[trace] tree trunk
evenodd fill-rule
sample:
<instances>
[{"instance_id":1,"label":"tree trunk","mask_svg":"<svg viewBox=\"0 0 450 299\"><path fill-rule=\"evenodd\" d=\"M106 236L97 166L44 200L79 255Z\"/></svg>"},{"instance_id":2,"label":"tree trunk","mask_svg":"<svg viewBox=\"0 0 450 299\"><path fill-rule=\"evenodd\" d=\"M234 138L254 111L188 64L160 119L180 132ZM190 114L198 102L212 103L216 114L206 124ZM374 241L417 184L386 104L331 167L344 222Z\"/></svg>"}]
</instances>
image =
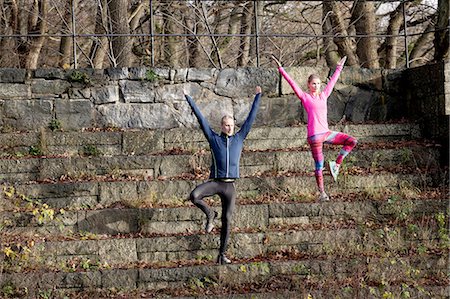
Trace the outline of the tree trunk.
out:
<instances>
[{"instance_id":1,"label":"tree trunk","mask_svg":"<svg viewBox=\"0 0 450 299\"><path fill-rule=\"evenodd\" d=\"M1 21L0 25L3 29L3 34L7 35L11 35L17 33L18 21L18 8L16 0L12 0L9 5L10 10L4 9L1 13ZM11 50L15 54L16 43L16 39L12 38L2 38L0 41L0 65L3 67L17 67L19 64L19 60L17 55L11 55ZM4 1L2 1L1 6L5 6Z\"/></svg>"},{"instance_id":2,"label":"tree trunk","mask_svg":"<svg viewBox=\"0 0 450 299\"><path fill-rule=\"evenodd\" d=\"M376 27L375 8L372 1L360 0L356 2L351 20L355 23L356 35L376 35ZM360 37L356 44L356 53L358 56L361 67L370 68L379 68L379 59L377 51L378 45L377 38L371 37Z\"/></svg>"},{"instance_id":3,"label":"tree trunk","mask_svg":"<svg viewBox=\"0 0 450 299\"><path fill-rule=\"evenodd\" d=\"M433 24L431 21L426 28L425 31L430 31L430 32L420 35L414 44L414 46L411 50L409 57L411 65L411 66L415 66L423 64L428 62L427 59L424 54L430 49L431 42L433 38L433 33L431 32L433 29Z\"/></svg>"},{"instance_id":4,"label":"tree trunk","mask_svg":"<svg viewBox=\"0 0 450 299\"><path fill-rule=\"evenodd\" d=\"M30 16L31 23L30 21L29 25L36 24L31 28L30 33L36 33L42 35L46 33L47 29L48 0L39 0L36 4L37 9L33 10L34 14ZM45 37L39 36L34 38L30 38L30 44L28 54L26 58L24 67L27 69L36 69L38 65L39 56L44 42Z\"/></svg>"},{"instance_id":5,"label":"tree trunk","mask_svg":"<svg viewBox=\"0 0 450 299\"><path fill-rule=\"evenodd\" d=\"M201 47L199 39L197 36L187 36L187 55L188 65L194 67L200 67L202 61L200 53L201 53ZM186 33L199 34L204 33L204 28L203 24L197 14L192 14L189 16L185 17L185 26L187 29ZM198 1L195 1L195 7L199 7Z\"/></svg>"},{"instance_id":6,"label":"tree trunk","mask_svg":"<svg viewBox=\"0 0 450 299\"><path fill-rule=\"evenodd\" d=\"M93 41L90 50L89 56L91 67L97 69L102 69L108 49L108 38L103 36L104 37L93 37ZM99 0L97 6L95 26L94 32L97 34L105 34L109 31L107 30L108 18L108 11L107 0Z\"/></svg>"},{"instance_id":7,"label":"tree trunk","mask_svg":"<svg viewBox=\"0 0 450 299\"><path fill-rule=\"evenodd\" d=\"M241 22L240 27L241 25L240 33L244 35L240 39L240 46L238 58L237 62L237 66L243 67L248 65L250 56L250 49L251 37L249 36L252 32L252 26L253 6L253 2L248 1L243 10L241 18Z\"/></svg>"},{"instance_id":8,"label":"tree trunk","mask_svg":"<svg viewBox=\"0 0 450 299\"><path fill-rule=\"evenodd\" d=\"M176 68L180 66L180 53L182 52L177 42L177 37L173 36L167 36L163 37L162 48L162 59L165 63L165 65ZM163 17L163 23L162 27L163 33L168 34L175 34L180 26L174 22L174 17L173 12L176 11L173 7L172 1L164 0L166 1L161 1L161 10Z\"/></svg>"},{"instance_id":9,"label":"tree trunk","mask_svg":"<svg viewBox=\"0 0 450 299\"><path fill-rule=\"evenodd\" d=\"M335 1L324 1L323 4L325 7L326 11L331 11L333 12L330 16L332 23L334 35L334 41L338 48L340 56L347 56L347 64L351 66L358 65L358 61L353 49L350 39L343 37L338 36L347 36L348 34L346 28L348 27L344 24L344 20L341 13L340 9Z\"/></svg>"},{"instance_id":10,"label":"tree trunk","mask_svg":"<svg viewBox=\"0 0 450 299\"><path fill-rule=\"evenodd\" d=\"M397 54L397 49L398 37L392 36L386 38L386 63L385 68L392 69L396 68ZM387 32L388 35L398 35L403 22L403 15L402 4L400 3L396 9L391 15Z\"/></svg>"},{"instance_id":11,"label":"tree trunk","mask_svg":"<svg viewBox=\"0 0 450 299\"><path fill-rule=\"evenodd\" d=\"M435 48L434 61L440 61L448 57L450 40L449 39L449 7L450 5L449 0L438 0L438 6L437 15L436 30L434 38L434 44Z\"/></svg>"},{"instance_id":12,"label":"tree trunk","mask_svg":"<svg viewBox=\"0 0 450 299\"><path fill-rule=\"evenodd\" d=\"M69 36L61 37L60 48L60 59L58 63L59 67L67 68L70 67L72 60L73 38ZM73 24L72 11L75 12L78 4L78 0L68 0L66 6L66 13L64 17L64 20L63 24L66 24L67 28L61 30L63 33L70 34L72 33ZM71 8L73 4L73 9Z\"/></svg>"},{"instance_id":13,"label":"tree trunk","mask_svg":"<svg viewBox=\"0 0 450 299\"><path fill-rule=\"evenodd\" d=\"M323 39L324 54L327 66L331 68L331 67L335 66L339 59L338 47L336 45L333 41L333 38L325 36ZM323 5L322 8L322 20L324 20L322 26L322 30L324 35L332 35L333 33L330 16L331 12L327 6Z\"/></svg>"},{"instance_id":14,"label":"tree trunk","mask_svg":"<svg viewBox=\"0 0 450 299\"><path fill-rule=\"evenodd\" d=\"M130 28L128 20L128 0L109 0L108 5L110 16L110 22L111 32L114 34L120 34L125 36L118 36L112 37L112 52L113 56L112 58L113 66L118 67L126 67L131 66L132 58L132 46L133 40L131 36L126 36L130 34Z\"/></svg>"}]
</instances>

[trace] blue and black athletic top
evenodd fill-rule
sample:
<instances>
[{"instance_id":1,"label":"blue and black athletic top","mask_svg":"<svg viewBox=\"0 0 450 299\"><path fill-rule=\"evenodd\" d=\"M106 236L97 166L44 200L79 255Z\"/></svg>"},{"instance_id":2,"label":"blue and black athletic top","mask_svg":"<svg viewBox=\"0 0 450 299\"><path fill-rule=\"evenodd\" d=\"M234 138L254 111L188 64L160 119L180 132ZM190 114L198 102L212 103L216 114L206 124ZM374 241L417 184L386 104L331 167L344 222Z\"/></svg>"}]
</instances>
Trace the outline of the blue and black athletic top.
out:
<instances>
[{"instance_id":1,"label":"blue and black athletic top","mask_svg":"<svg viewBox=\"0 0 450 299\"><path fill-rule=\"evenodd\" d=\"M185 96L199 122L201 128L210 145L212 157L212 164L210 170L210 179L235 179L239 178L239 168L240 158L243 147L243 143L250 130L255 119L261 97L261 93L257 93L255 97L250 111L247 118L238 132L232 136L228 136L224 133L218 134L211 129L208 122L202 114L191 97L185 94Z\"/></svg>"}]
</instances>

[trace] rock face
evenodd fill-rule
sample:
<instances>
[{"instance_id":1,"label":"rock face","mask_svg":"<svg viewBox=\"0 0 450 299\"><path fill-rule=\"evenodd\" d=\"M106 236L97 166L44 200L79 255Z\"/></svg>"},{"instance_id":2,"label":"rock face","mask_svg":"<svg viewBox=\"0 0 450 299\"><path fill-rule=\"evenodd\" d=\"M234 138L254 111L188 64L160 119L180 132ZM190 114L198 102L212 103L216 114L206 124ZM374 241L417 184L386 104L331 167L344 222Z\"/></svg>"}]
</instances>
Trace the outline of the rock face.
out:
<instances>
[{"instance_id":1,"label":"rock face","mask_svg":"<svg viewBox=\"0 0 450 299\"><path fill-rule=\"evenodd\" d=\"M57 119L65 131L78 130L94 127L111 127L127 129L167 129L181 127L197 127L198 124L184 98L184 94L191 95L214 128L218 128L221 117L226 114L232 115L240 125L245 119L254 96L255 86L260 85L263 91L263 97L255 126L287 126L306 122L307 118L300 102L286 81L282 79L275 68L207 69L176 69L121 68L102 70L37 70L33 71L6 69L0 70L0 124L4 131L8 128L31 131L37 131L48 126L49 121ZM405 107L404 83L415 72L398 70L394 71L370 70L345 67L328 101L329 120L331 124L338 122L344 115L347 120L355 122L376 121L385 121L407 117L409 112ZM306 79L310 73L318 73L326 84L326 78L333 70L298 67L286 69L300 87L306 89ZM441 64L433 68L444 72L432 83L442 87L448 85L448 65ZM434 100L445 102L445 97L448 93L448 88L433 88ZM413 83L407 90L408 106L417 108L411 95L422 86ZM448 104L442 110L442 114L448 110ZM419 72L429 73L429 69L423 69ZM422 98L421 107L427 107Z\"/></svg>"}]
</instances>

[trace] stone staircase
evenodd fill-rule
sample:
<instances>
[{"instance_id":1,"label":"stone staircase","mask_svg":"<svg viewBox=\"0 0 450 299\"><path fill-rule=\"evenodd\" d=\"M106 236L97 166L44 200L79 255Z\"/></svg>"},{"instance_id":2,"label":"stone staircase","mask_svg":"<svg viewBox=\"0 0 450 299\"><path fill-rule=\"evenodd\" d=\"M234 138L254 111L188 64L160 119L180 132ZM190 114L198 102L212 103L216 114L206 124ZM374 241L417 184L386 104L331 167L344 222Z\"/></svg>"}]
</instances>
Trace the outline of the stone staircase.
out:
<instances>
[{"instance_id":1,"label":"stone staircase","mask_svg":"<svg viewBox=\"0 0 450 299\"><path fill-rule=\"evenodd\" d=\"M183 129L159 130L116 130L65 132L48 131L0 134L2 153L0 175L3 185L0 219L2 238L2 264L0 298L137 298L158 297L255 298L449 298L448 262L448 173L440 165L440 145L422 139L419 126L406 122L399 123L338 125L334 129L350 133L358 139L358 146L345 162L338 183L334 183L325 170L325 185L332 198L331 202L317 202L312 158L305 140L305 127L255 127L249 135L241 161L241 179L237 182L238 198L229 250L233 263L224 267L215 264L219 239L219 221L211 234L204 234L204 215L186 199L191 189L207 179L210 158L206 142L200 131ZM326 159L333 159L339 150L331 145L325 152ZM218 197L208 201L220 213Z\"/></svg>"}]
</instances>

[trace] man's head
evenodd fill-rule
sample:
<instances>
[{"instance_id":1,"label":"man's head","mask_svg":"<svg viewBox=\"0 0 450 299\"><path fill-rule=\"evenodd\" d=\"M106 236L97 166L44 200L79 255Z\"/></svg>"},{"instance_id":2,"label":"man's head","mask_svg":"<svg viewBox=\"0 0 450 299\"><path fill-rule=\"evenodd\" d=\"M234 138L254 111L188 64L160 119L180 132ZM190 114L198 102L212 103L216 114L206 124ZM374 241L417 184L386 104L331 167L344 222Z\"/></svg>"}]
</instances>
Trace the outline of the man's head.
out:
<instances>
[{"instance_id":1,"label":"man's head","mask_svg":"<svg viewBox=\"0 0 450 299\"><path fill-rule=\"evenodd\" d=\"M229 136L233 135L234 131L234 127L235 125L234 120L230 115L226 115L222 117L221 124L221 131L228 136Z\"/></svg>"}]
</instances>

